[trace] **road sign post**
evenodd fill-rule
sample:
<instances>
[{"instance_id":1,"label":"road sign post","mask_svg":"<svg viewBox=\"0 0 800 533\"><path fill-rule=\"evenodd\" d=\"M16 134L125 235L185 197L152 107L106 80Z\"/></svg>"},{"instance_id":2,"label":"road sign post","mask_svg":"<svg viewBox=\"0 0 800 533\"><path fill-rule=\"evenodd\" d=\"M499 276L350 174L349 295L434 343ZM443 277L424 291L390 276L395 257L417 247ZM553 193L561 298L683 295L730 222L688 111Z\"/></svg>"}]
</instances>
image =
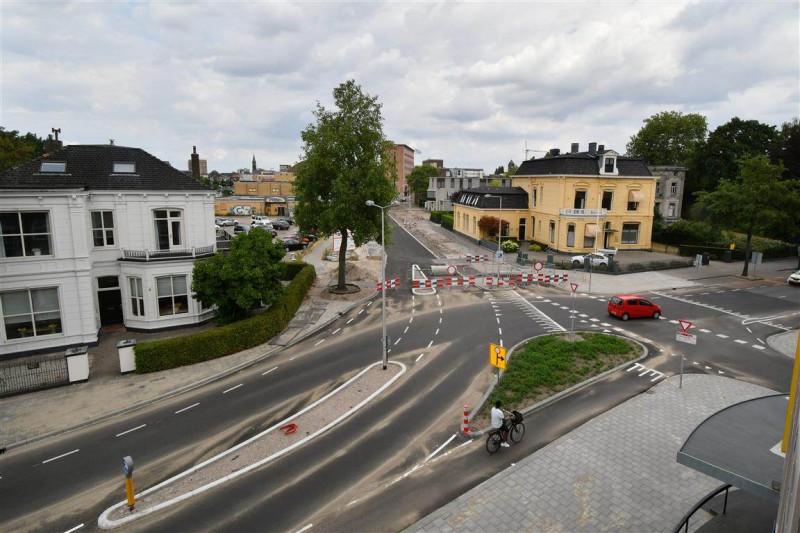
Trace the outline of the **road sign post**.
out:
<instances>
[{"instance_id":1,"label":"road sign post","mask_svg":"<svg viewBox=\"0 0 800 533\"><path fill-rule=\"evenodd\" d=\"M575 303L577 295L577 290L579 286L577 283L570 283L571 288L572 290L573 304L570 315L571 315L571 334L574 334L574 316L576 311L575 308Z\"/></svg>"},{"instance_id":2,"label":"road sign post","mask_svg":"<svg viewBox=\"0 0 800 533\"><path fill-rule=\"evenodd\" d=\"M498 372L496 372L498 383L500 378L500 371L505 370L507 358L506 357L506 349L502 346L495 344L490 344L490 364L496 368Z\"/></svg>"},{"instance_id":3,"label":"road sign post","mask_svg":"<svg viewBox=\"0 0 800 533\"><path fill-rule=\"evenodd\" d=\"M692 327L693 323L686 320L679 319L678 321L681 331L676 333L676 340L680 342L689 344L696 345L696 336L688 333L688 330ZM683 371L685 358L681 353L680 360L680 369L679 388L682 388Z\"/></svg>"}]
</instances>

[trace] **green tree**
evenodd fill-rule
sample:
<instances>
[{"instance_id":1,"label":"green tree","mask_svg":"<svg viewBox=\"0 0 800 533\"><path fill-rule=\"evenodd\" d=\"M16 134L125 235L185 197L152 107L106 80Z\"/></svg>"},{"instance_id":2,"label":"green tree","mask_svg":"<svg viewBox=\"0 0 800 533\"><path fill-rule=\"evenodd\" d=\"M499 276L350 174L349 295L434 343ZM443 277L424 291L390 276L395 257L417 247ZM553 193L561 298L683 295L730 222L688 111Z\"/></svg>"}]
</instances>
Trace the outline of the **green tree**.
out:
<instances>
[{"instance_id":1,"label":"green tree","mask_svg":"<svg viewBox=\"0 0 800 533\"><path fill-rule=\"evenodd\" d=\"M783 124L778 134L778 143L771 160L780 162L786 169L783 176L788 179L800 179L800 121L797 117L791 121Z\"/></svg>"},{"instance_id":2,"label":"green tree","mask_svg":"<svg viewBox=\"0 0 800 533\"><path fill-rule=\"evenodd\" d=\"M431 165L427 165L416 166L406 178L409 187L411 191L417 194L424 194L427 190L430 177L436 177L440 175L440 170Z\"/></svg>"},{"instance_id":3,"label":"green tree","mask_svg":"<svg viewBox=\"0 0 800 533\"><path fill-rule=\"evenodd\" d=\"M495 177L493 178L492 178L488 185L488 187L492 187L496 188L502 186L501 180L499 178Z\"/></svg>"},{"instance_id":4,"label":"green tree","mask_svg":"<svg viewBox=\"0 0 800 533\"><path fill-rule=\"evenodd\" d=\"M37 157L44 153L44 140L31 133L20 136L18 131L14 130L10 131L6 131L4 127L0 126L0 173L8 170Z\"/></svg>"},{"instance_id":5,"label":"green tree","mask_svg":"<svg viewBox=\"0 0 800 533\"><path fill-rule=\"evenodd\" d=\"M705 141L707 130L707 121L705 116L693 113L685 115L677 111L666 111L654 115L644 120L644 126L632 137L627 145L627 155L641 158L649 165L671 165L686 166L695 149Z\"/></svg>"},{"instance_id":6,"label":"green tree","mask_svg":"<svg viewBox=\"0 0 800 533\"><path fill-rule=\"evenodd\" d=\"M380 206L388 206L396 194L396 173L392 156L392 144L384 137L381 105L376 97L368 96L352 79L335 88L333 92L336 109L328 110L318 102L314 113L317 123L308 125L301 134L304 152L303 164L298 171L294 185L296 198L296 219L301 227L307 229L314 228L326 236L340 231L342 240L339 252L338 281L334 291L346 293L346 248L349 228L356 245L361 245L381 234L381 209L365 205L368 199Z\"/></svg>"},{"instance_id":7,"label":"green tree","mask_svg":"<svg viewBox=\"0 0 800 533\"><path fill-rule=\"evenodd\" d=\"M769 225L780 224L792 226L796 229L800 221L800 195L798 191L800 182L782 179L781 175L784 169L781 165L771 164L766 154L746 156L737 162L739 173L736 179L723 178L713 192L700 191L697 195L697 204L700 209L711 221L746 233L745 260L742 276L747 276L752 235Z\"/></svg>"},{"instance_id":8,"label":"green tree","mask_svg":"<svg viewBox=\"0 0 800 533\"><path fill-rule=\"evenodd\" d=\"M225 255L219 251L214 257L194 263L192 286L193 297L202 302L204 306L217 305L219 323L233 322L249 316L253 308L261 302L269 306L282 291L281 278L282 267L280 263L286 252L280 242L273 240L271 234L259 227L255 227L247 234L240 234L233 238L229 252Z\"/></svg>"},{"instance_id":9,"label":"green tree","mask_svg":"<svg viewBox=\"0 0 800 533\"><path fill-rule=\"evenodd\" d=\"M501 165L495 169L494 174L496 175L505 174L505 170L503 165Z\"/></svg>"}]
</instances>

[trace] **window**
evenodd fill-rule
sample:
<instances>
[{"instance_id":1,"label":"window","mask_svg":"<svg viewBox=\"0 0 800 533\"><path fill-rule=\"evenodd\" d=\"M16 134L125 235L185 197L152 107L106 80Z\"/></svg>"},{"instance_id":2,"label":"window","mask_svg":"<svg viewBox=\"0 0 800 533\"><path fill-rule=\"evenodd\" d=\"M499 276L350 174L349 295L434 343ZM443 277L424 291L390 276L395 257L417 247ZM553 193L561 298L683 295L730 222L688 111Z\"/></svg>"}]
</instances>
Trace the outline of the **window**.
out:
<instances>
[{"instance_id":1,"label":"window","mask_svg":"<svg viewBox=\"0 0 800 533\"><path fill-rule=\"evenodd\" d=\"M549 233L550 243L554 243L555 241L555 221L551 220L549 224Z\"/></svg>"},{"instance_id":2,"label":"window","mask_svg":"<svg viewBox=\"0 0 800 533\"><path fill-rule=\"evenodd\" d=\"M445 179L443 178L437 178L436 184L436 188L444 188L445 186Z\"/></svg>"},{"instance_id":3,"label":"window","mask_svg":"<svg viewBox=\"0 0 800 533\"><path fill-rule=\"evenodd\" d=\"M41 163L40 172L45 173L66 173L66 162L45 161Z\"/></svg>"},{"instance_id":4,"label":"window","mask_svg":"<svg viewBox=\"0 0 800 533\"><path fill-rule=\"evenodd\" d=\"M62 333L62 325L57 288L40 288L25 290L9 291L0 294L0 305L2 305L2 316L4 331L8 340L13 339Z\"/></svg>"},{"instance_id":5,"label":"window","mask_svg":"<svg viewBox=\"0 0 800 533\"><path fill-rule=\"evenodd\" d=\"M537 189L534 188L532 192L532 202L534 207L538 206L537 205Z\"/></svg>"},{"instance_id":6,"label":"window","mask_svg":"<svg viewBox=\"0 0 800 533\"><path fill-rule=\"evenodd\" d=\"M451 178L450 181L450 189L455 188L455 178Z\"/></svg>"},{"instance_id":7,"label":"window","mask_svg":"<svg viewBox=\"0 0 800 533\"><path fill-rule=\"evenodd\" d=\"M93 240L94 247L112 246L115 244L114 235L113 211L93 211L91 213Z\"/></svg>"},{"instance_id":8,"label":"window","mask_svg":"<svg viewBox=\"0 0 800 533\"><path fill-rule=\"evenodd\" d=\"M677 182L671 182L670 187L670 194L673 195L677 194Z\"/></svg>"},{"instance_id":9,"label":"window","mask_svg":"<svg viewBox=\"0 0 800 533\"><path fill-rule=\"evenodd\" d=\"M638 202L635 202L629 201L627 206L627 210L630 211L634 211L638 210Z\"/></svg>"},{"instance_id":10,"label":"window","mask_svg":"<svg viewBox=\"0 0 800 533\"><path fill-rule=\"evenodd\" d=\"M603 191L601 204L601 208L611 211L613 202L613 191Z\"/></svg>"},{"instance_id":11,"label":"window","mask_svg":"<svg viewBox=\"0 0 800 533\"><path fill-rule=\"evenodd\" d=\"M604 158L604 166L605 164L604 172L607 173L613 173L614 171L614 158L611 158L608 157Z\"/></svg>"},{"instance_id":12,"label":"window","mask_svg":"<svg viewBox=\"0 0 800 533\"><path fill-rule=\"evenodd\" d=\"M0 213L0 235L3 239L0 243L0 257L17 257L47 255L52 255L48 212L18 212L16 213Z\"/></svg>"},{"instance_id":13,"label":"window","mask_svg":"<svg viewBox=\"0 0 800 533\"><path fill-rule=\"evenodd\" d=\"M624 223L622 228L621 243L624 244L638 244L639 223Z\"/></svg>"},{"instance_id":14,"label":"window","mask_svg":"<svg viewBox=\"0 0 800 533\"><path fill-rule=\"evenodd\" d=\"M586 224L584 230L584 242L583 246L586 248L594 248L597 232L597 224Z\"/></svg>"},{"instance_id":15,"label":"window","mask_svg":"<svg viewBox=\"0 0 800 533\"><path fill-rule=\"evenodd\" d=\"M661 212L660 202L655 202L655 211L659 213Z\"/></svg>"},{"instance_id":16,"label":"window","mask_svg":"<svg viewBox=\"0 0 800 533\"><path fill-rule=\"evenodd\" d=\"M141 317L145 316L144 297L142 283L142 279L138 277L130 277L129 279L131 303L131 311L133 316Z\"/></svg>"},{"instance_id":17,"label":"window","mask_svg":"<svg viewBox=\"0 0 800 533\"><path fill-rule=\"evenodd\" d=\"M675 217L676 209L676 204L672 203L671 203L669 204L668 205L668 217Z\"/></svg>"},{"instance_id":18,"label":"window","mask_svg":"<svg viewBox=\"0 0 800 533\"><path fill-rule=\"evenodd\" d=\"M584 209L586 200L586 190L579 190L575 192L574 207L576 209Z\"/></svg>"},{"instance_id":19,"label":"window","mask_svg":"<svg viewBox=\"0 0 800 533\"><path fill-rule=\"evenodd\" d=\"M656 195L660 195L660 181L656 181L656 187L655 191Z\"/></svg>"},{"instance_id":20,"label":"window","mask_svg":"<svg viewBox=\"0 0 800 533\"><path fill-rule=\"evenodd\" d=\"M113 162L113 173L118 174L130 174L135 173L135 163L129 162Z\"/></svg>"},{"instance_id":21,"label":"window","mask_svg":"<svg viewBox=\"0 0 800 533\"><path fill-rule=\"evenodd\" d=\"M154 219L157 249L162 250L168 250L173 247L182 245L181 233L182 211L178 210L154 210Z\"/></svg>"},{"instance_id":22,"label":"window","mask_svg":"<svg viewBox=\"0 0 800 533\"><path fill-rule=\"evenodd\" d=\"M574 247L575 243L575 225L573 224L568 224L567 229L567 247Z\"/></svg>"},{"instance_id":23,"label":"window","mask_svg":"<svg viewBox=\"0 0 800 533\"><path fill-rule=\"evenodd\" d=\"M159 316L164 316L188 313L188 296L186 276L168 276L156 278Z\"/></svg>"}]
</instances>

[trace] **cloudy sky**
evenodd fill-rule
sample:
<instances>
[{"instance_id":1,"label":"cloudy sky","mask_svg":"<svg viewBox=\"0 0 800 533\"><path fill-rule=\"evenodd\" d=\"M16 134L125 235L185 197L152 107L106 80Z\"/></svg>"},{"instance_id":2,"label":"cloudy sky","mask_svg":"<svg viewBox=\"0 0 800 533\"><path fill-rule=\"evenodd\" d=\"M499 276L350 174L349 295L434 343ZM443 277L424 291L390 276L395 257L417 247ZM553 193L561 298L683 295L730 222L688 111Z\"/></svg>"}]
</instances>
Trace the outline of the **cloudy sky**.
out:
<instances>
[{"instance_id":1,"label":"cloudy sky","mask_svg":"<svg viewBox=\"0 0 800 533\"><path fill-rule=\"evenodd\" d=\"M416 163L428 158L444 159L445 166L492 170L512 159L519 165L526 150L568 149L571 142L597 142L622 153L644 119L663 110L705 114L712 130L735 116L778 125L800 115L800 14L797 1L730 2L548 2L224 2L151 1L56 2L0 0L1 75L0 126L45 137L54 126L62 129L61 137L67 144L102 144L113 138L118 145L139 147L183 169L194 144L211 169L227 171L249 166L254 153L260 168L296 163L302 157L301 131L309 124L317 101L330 108L333 87L351 78L382 103L386 138L417 148Z\"/></svg>"}]
</instances>

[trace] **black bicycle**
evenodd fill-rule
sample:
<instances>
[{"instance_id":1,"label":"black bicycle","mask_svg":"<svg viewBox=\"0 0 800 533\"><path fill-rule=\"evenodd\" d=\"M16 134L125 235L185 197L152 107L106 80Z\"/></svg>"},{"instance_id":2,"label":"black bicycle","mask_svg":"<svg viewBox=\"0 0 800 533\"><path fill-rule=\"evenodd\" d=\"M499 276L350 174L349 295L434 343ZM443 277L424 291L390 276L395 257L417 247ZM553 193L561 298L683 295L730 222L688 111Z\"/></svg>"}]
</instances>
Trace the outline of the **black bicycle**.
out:
<instances>
[{"instance_id":1,"label":"black bicycle","mask_svg":"<svg viewBox=\"0 0 800 533\"><path fill-rule=\"evenodd\" d=\"M509 437L512 442L519 443L523 438L525 431L525 427L523 423L523 417L521 413L517 411L512 411L513 416L510 421L511 426L509 432ZM499 450L503 441L501 430L502 428L492 430L488 433L486 441L486 447L488 454L494 454Z\"/></svg>"}]
</instances>

